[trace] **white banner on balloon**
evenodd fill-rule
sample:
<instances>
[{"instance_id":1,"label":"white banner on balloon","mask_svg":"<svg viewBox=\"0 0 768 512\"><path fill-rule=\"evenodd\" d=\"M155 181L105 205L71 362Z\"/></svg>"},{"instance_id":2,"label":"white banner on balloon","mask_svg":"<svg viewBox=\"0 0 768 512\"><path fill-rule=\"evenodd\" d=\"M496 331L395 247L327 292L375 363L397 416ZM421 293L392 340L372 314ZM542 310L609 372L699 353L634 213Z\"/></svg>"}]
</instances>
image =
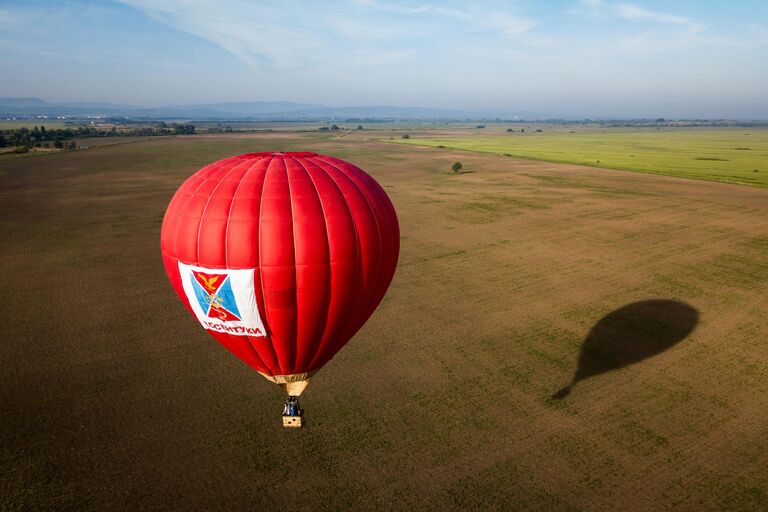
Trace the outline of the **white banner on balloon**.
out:
<instances>
[{"instance_id":1,"label":"white banner on balloon","mask_svg":"<svg viewBox=\"0 0 768 512\"><path fill-rule=\"evenodd\" d=\"M184 290L194 313L205 329L240 336L265 336L265 329L259 314L254 291L254 269L210 269L203 267L189 265L179 262L178 264Z\"/></svg>"}]
</instances>

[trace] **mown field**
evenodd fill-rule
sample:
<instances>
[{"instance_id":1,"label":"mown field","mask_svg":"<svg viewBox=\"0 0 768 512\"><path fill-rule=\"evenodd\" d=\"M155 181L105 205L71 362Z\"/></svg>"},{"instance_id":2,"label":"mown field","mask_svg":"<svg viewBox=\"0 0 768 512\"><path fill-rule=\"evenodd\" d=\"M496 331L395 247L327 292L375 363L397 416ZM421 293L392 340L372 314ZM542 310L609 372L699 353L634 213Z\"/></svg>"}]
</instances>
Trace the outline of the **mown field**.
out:
<instances>
[{"instance_id":1,"label":"mown field","mask_svg":"<svg viewBox=\"0 0 768 512\"><path fill-rule=\"evenodd\" d=\"M72 125L60 120L38 119L34 119L32 120L0 120L0 130L4 130L17 129L25 127L31 129L35 126L44 126L51 129L56 128L66 128Z\"/></svg>"},{"instance_id":2,"label":"mown field","mask_svg":"<svg viewBox=\"0 0 768 512\"><path fill-rule=\"evenodd\" d=\"M768 128L731 128L727 129L693 128L634 128L593 129L576 126L569 128L537 126L527 128L523 134L520 126L514 126L514 133L485 132L481 130L467 130L463 133L424 134L406 139L395 138L393 142L481 152L555 162L569 163L691 178L768 187ZM537 134L534 129L543 129Z\"/></svg>"},{"instance_id":3,"label":"mown field","mask_svg":"<svg viewBox=\"0 0 768 512\"><path fill-rule=\"evenodd\" d=\"M0 161L0 255L3 270L0 412L0 510L429 510L742 511L768 508L768 189L372 141L369 134L274 134L154 138L129 144ZM314 150L353 161L382 183L398 209L402 234L401 260L388 296L365 327L314 379L302 398L308 425L300 431L281 428L282 392L227 353L187 314L167 283L159 253L159 229L167 203L182 180L206 163L236 153L266 150ZM466 173L454 175L449 166L462 160Z\"/></svg>"}]
</instances>

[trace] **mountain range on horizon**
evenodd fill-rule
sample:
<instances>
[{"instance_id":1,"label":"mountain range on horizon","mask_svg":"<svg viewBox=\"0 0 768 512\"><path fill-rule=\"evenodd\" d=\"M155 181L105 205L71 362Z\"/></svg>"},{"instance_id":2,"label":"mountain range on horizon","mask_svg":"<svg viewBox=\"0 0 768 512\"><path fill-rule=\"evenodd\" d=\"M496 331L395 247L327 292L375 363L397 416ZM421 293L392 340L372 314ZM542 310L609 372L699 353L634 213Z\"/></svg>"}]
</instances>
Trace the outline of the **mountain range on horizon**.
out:
<instances>
[{"instance_id":1,"label":"mountain range on horizon","mask_svg":"<svg viewBox=\"0 0 768 512\"><path fill-rule=\"evenodd\" d=\"M315 121L353 119L391 121L466 121L499 119L532 120L553 118L558 116L539 112L524 111L510 112L497 112L421 107L375 106L333 106L285 101L252 101L173 105L157 107L148 107L100 102L70 102L52 103L37 97L0 98L0 118L17 117L27 118L46 117L119 117L138 120L155 119L252 121Z\"/></svg>"},{"instance_id":2,"label":"mountain range on horizon","mask_svg":"<svg viewBox=\"0 0 768 512\"><path fill-rule=\"evenodd\" d=\"M476 122L501 120L510 121L547 121L622 120L655 119L664 115L639 118L631 116L609 118L587 114L581 115L569 115L531 111L489 110L470 110L422 107L378 106L334 106L286 101L249 101L191 104L150 107L104 102L48 102L38 97L0 97L0 118L23 118L27 119L53 117L76 118L120 118L131 121L171 120L186 121L282 121L291 122L352 121ZM734 117L726 120L764 122L760 119ZM676 117L677 120L701 120L701 118ZM725 117L712 120L724 121Z\"/></svg>"}]
</instances>

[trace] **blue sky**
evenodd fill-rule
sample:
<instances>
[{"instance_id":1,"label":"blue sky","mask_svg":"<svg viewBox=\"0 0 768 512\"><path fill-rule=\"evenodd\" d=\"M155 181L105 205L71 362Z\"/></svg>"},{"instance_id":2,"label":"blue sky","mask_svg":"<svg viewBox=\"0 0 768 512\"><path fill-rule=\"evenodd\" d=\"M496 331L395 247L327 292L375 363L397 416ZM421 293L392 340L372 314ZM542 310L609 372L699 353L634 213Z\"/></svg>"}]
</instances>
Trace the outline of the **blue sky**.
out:
<instances>
[{"instance_id":1,"label":"blue sky","mask_svg":"<svg viewBox=\"0 0 768 512\"><path fill-rule=\"evenodd\" d=\"M0 0L0 96L38 96L49 101L100 101L148 106L229 101L283 100L331 105L389 105L539 112L563 115L768 118L768 2L689 0L648 1L578 0L457 1L313 0L286 2L193 0Z\"/></svg>"}]
</instances>

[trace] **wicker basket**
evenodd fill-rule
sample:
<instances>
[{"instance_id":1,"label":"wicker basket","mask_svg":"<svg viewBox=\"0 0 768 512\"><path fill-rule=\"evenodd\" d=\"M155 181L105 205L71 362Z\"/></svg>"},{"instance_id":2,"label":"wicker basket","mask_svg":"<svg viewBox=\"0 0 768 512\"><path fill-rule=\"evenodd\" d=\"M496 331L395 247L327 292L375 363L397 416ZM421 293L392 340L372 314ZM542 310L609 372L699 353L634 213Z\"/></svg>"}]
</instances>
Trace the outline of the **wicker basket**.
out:
<instances>
[{"instance_id":1,"label":"wicker basket","mask_svg":"<svg viewBox=\"0 0 768 512\"><path fill-rule=\"evenodd\" d=\"M298 428L302 427L304 423L303 418L303 412L302 410L298 416L292 416L284 415L282 416L283 426L287 428Z\"/></svg>"}]
</instances>

